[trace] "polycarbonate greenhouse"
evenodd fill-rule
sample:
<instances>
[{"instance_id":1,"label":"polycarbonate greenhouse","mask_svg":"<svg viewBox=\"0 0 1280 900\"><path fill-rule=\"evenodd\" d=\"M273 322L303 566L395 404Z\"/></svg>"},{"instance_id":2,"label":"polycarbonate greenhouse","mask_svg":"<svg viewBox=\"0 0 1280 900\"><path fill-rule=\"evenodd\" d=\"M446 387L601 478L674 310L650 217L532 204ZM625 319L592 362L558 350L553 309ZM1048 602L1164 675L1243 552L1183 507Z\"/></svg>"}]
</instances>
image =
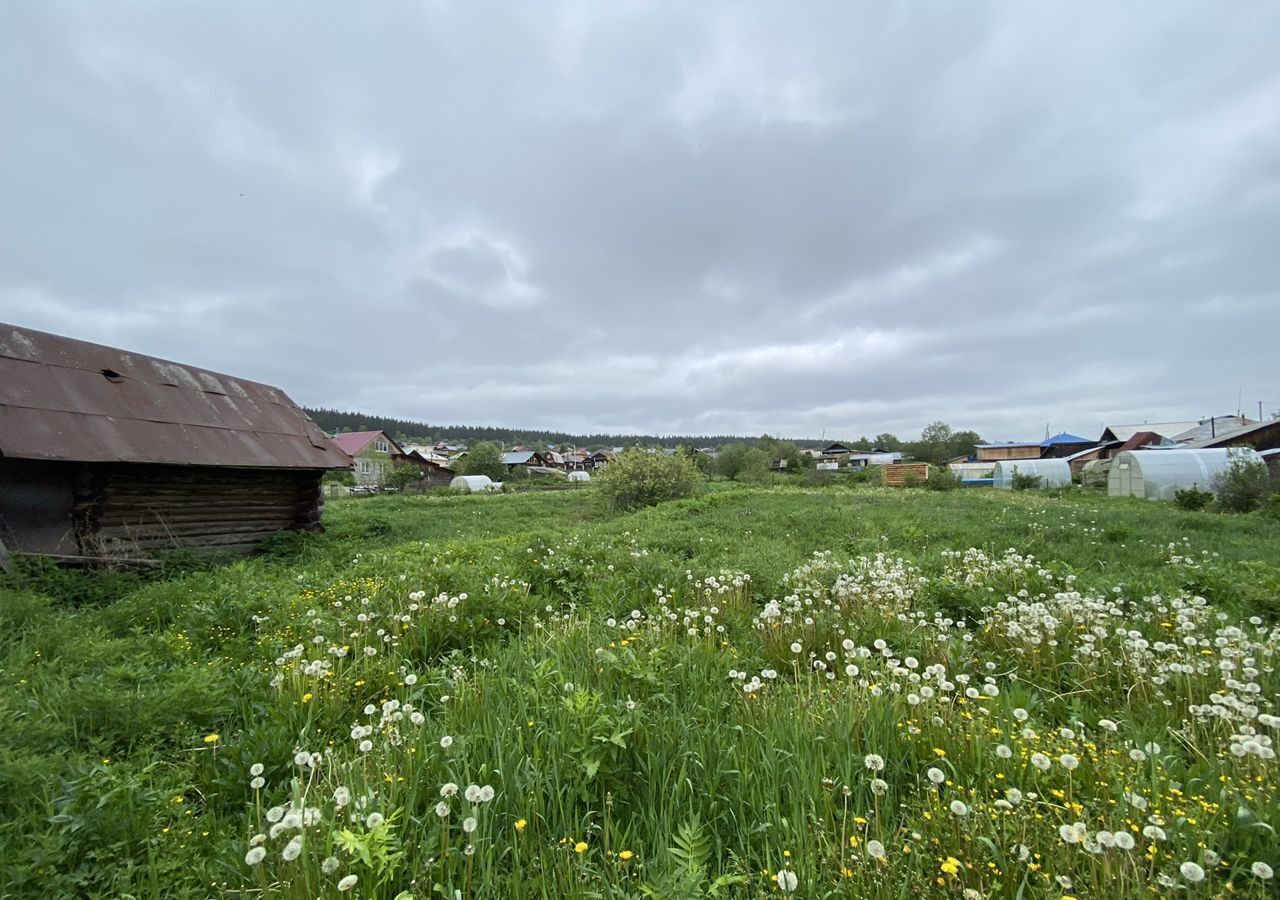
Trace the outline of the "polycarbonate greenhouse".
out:
<instances>
[{"instance_id":1,"label":"polycarbonate greenhouse","mask_svg":"<svg viewBox=\"0 0 1280 900\"><path fill-rule=\"evenodd\" d=\"M496 492L502 490L502 483L492 481L488 476L480 475L462 475L453 478L450 484L451 489L465 493L480 492Z\"/></svg>"},{"instance_id":2,"label":"polycarbonate greenhouse","mask_svg":"<svg viewBox=\"0 0 1280 900\"><path fill-rule=\"evenodd\" d=\"M1014 474L1032 475L1041 478L1038 487L1043 489L1069 486L1072 482L1070 464L1064 459L1027 459L1023 460L1002 460L995 463L992 475L994 488L1012 489Z\"/></svg>"},{"instance_id":3,"label":"polycarbonate greenhouse","mask_svg":"<svg viewBox=\"0 0 1280 900\"><path fill-rule=\"evenodd\" d=\"M1108 476L1108 494L1112 496L1135 496L1158 500L1173 500L1176 491L1194 488L1204 491L1210 491L1215 476L1227 470L1235 459L1262 462L1256 451L1251 448L1232 447L1209 449L1174 449L1119 452L1111 461Z\"/></svg>"}]
</instances>

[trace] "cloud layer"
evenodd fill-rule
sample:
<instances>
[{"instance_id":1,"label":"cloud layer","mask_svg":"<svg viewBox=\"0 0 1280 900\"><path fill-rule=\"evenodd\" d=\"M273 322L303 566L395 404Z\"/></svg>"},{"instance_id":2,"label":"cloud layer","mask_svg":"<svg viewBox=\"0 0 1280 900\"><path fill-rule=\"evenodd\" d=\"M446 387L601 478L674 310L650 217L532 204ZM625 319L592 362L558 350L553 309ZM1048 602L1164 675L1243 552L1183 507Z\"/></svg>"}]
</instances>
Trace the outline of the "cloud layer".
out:
<instances>
[{"instance_id":1,"label":"cloud layer","mask_svg":"<svg viewBox=\"0 0 1280 900\"><path fill-rule=\"evenodd\" d=\"M283 386L300 402L442 422L590 430L910 436L935 418L997 438L1037 437L1050 426L1094 435L1103 421L1173 420L1228 411L1280 408L1280 378L1272 350L1280 323L1280 7L1258 0L1223 12L1188 2L1099 5L597 4L89 4L22 1L6 6L0 48L0 226L0 319L198 364Z\"/></svg>"}]
</instances>

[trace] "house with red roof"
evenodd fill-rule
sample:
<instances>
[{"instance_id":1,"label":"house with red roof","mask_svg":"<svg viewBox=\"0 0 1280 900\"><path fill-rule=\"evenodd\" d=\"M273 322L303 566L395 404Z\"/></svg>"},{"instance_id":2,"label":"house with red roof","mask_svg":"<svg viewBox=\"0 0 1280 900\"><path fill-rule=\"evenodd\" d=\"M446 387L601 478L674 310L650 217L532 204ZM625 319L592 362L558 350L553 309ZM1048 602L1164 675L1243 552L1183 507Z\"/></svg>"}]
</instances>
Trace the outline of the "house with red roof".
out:
<instances>
[{"instance_id":1,"label":"house with red roof","mask_svg":"<svg viewBox=\"0 0 1280 900\"><path fill-rule=\"evenodd\" d=\"M354 460L353 471L356 487L378 487L383 484L397 460L404 458L406 454L396 441L382 431L366 431L338 434L333 437L333 442Z\"/></svg>"}]
</instances>

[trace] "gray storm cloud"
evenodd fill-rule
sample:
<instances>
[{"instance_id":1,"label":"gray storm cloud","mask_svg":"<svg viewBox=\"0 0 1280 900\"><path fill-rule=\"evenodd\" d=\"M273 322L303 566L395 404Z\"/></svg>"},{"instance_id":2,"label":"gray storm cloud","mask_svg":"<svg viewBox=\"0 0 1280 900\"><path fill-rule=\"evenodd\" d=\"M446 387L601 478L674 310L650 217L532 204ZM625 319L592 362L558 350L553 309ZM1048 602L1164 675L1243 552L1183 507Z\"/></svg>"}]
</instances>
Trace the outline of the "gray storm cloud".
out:
<instances>
[{"instance_id":1,"label":"gray storm cloud","mask_svg":"<svg viewBox=\"0 0 1280 900\"><path fill-rule=\"evenodd\" d=\"M0 319L281 384L300 402L441 422L600 430L909 436L937 418L996 438L1037 437L1046 425L1092 435L1103 420L1178 419L1248 407L1280 408L1273 342L1280 323L1280 6L1251 1L1222 12L1196 3L895 5L619 4L59 3L18 0L0 14Z\"/></svg>"}]
</instances>

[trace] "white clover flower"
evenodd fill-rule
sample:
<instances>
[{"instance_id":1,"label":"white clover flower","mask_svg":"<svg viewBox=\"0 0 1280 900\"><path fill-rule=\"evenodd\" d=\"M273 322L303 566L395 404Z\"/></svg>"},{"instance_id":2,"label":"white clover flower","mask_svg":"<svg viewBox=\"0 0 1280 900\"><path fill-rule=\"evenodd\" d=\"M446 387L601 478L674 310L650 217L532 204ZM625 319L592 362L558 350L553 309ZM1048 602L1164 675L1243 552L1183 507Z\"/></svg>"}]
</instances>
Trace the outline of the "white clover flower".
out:
<instances>
[{"instance_id":1,"label":"white clover flower","mask_svg":"<svg viewBox=\"0 0 1280 900\"><path fill-rule=\"evenodd\" d=\"M782 870L776 874L775 879L781 892L786 893L794 892L798 887L798 878L795 873L787 870Z\"/></svg>"},{"instance_id":2,"label":"white clover flower","mask_svg":"<svg viewBox=\"0 0 1280 900\"><path fill-rule=\"evenodd\" d=\"M869 754L864 757L864 764L867 769L874 772L880 772L884 770L885 766L885 761L883 757L877 754Z\"/></svg>"},{"instance_id":3,"label":"white clover flower","mask_svg":"<svg viewBox=\"0 0 1280 900\"><path fill-rule=\"evenodd\" d=\"M1263 880L1268 880L1272 878L1274 874L1273 868L1265 862L1261 861L1254 861L1250 868L1251 873L1256 877Z\"/></svg>"},{"instance_id":4,"label":"white clover flower","mask_svg":"<svg viewBox=\"0 0 1280 900\"><path fill-rule=\"evenodd\" d=\"M927 771L926 775L931 782L936 785L942 784L945 780L945 775L943 771L936 767L930 767Z\"/></svg>"},{"instance_id":5,"label":"white clover flower","mask_svg":"<svg viewBox=\"0 0 1280 900\"><path fill-rule=\"evenodd\" d=\"M358 883L358 876L355 874L350 874L339 880L336 887L339 892L348 892Z\"/></svg>"},{"instance_id":6,"label":"white clover flower","mask_svg":"<svg viewBox=\"0 0 1280 900\"><path fill-rule=\"evenodd\" d=\"M295 835L284 848L281 855L284 861L289 862L297 859L302 850L303 843L301 835Z\"/></svg>"},{"instance_id":7,"label":"white clover flower","mask_svg":"<svg viewBox=\"0 0 1280 900\"><path fill-rule=\"evenodd\" d=\"M1180 873L1185 881L1192 884L1198 883L1203 881L1205 877L1205 870L1198 864L1192 861L1182 862L1179 868Z\"/></svg>"},{"instance_id":8,"label":"white clover flower","mask_svg":"<svg viewBox=\"0 0 1280 900\"><path fill-rule=\"evenodd\" d=\"M462 824L463 831L469 834L475 832L478 826L477 818L473 817L467 817Z\"/></svg>"},{"instance_id":9,"label":"white clover flower","mask_svg":"<svg viewBox=\"0 0 1280 900\"><path fill-rule=\"evenodd\" d=\"M879 860L885 858L886 852L885 846L881 841L872 839L867 841L866 848L867 855L873 859Z\"/></svg>"},{"instance_id":10,"label":"white clover flower","mask_svg":"<svg viewBox=\"0 0 1280 900\"><path fill-rule=\"evenodd\" d=\"M450 811L448 804L444 801L439 801L435 807L435 814L440 818L444 818L448 816Z\"/></svg>"},{"instance_id":11,"label":"white clover flower","mask_svg":"<svg viewBox=\"0 0 1280 900\"><path fill-rule=\"evenodd\" d=\"M950 809L953 814L959 817L967 816L969 810L966 804L959 800L953 800L950 805Z\"/></svg>"},{"instance_id":12,"label":"white clover flower","mask_svg":"<svg viewBox=\"0 0 1280 900\"><path fill-rule=\"evenodd\" d=\"M329 856L324 859L321 864L321 869L324 874L330 875L337 871L340 865L338 858L333 856Z\"/></svg>"},{"instance_id":13,"label":"white clover flower","mask_svg":"<svg viewBox=\"0 0 1280 900\"><path fill-rule=\"evenodd\" d=\"M254 763L250 768L250 776L261 776L264 771L264 765L261 763Z\"/></svg>"},{"instance_id":14,"label":"white clover flower","mask_svg":"<svg viewBox=\"0 0 1280 900\"><path fill-rule=\"evenodd\" d=\"M366 828L371 830L379 827L386 821L383 815L377 812L373 812L368 815L365 822Z\"/></svg>"},{"instance_id":15,"label":"white clover flower","mask_svg":"<svg viewBox=\"0 0 1280 900\"><path fill-rule=\"evenodd\" d=\"M255 866L261 863L264 859L266 855L266 849L259 844L250 848L245 855L245 862L250 866Z\"/></svg>"}]
</instances>

